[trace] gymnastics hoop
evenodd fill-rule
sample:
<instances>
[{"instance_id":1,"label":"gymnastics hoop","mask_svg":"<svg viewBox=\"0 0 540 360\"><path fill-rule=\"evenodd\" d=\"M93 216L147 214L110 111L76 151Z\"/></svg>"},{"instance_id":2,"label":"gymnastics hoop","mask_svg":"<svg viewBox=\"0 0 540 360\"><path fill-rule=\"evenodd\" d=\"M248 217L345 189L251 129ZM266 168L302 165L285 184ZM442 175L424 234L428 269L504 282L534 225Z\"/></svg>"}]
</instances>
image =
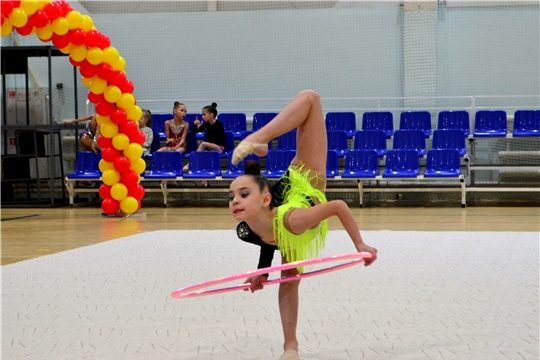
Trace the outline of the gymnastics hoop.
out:
<instances>
[{"instance_id":1,"label":"gymnastics hoop","mask_svg":"<svg viewBox=\"0 0 540 360\"><path fill-rule=\"evenodd\" d=\"M223 277L182 288L171 293L172 298L187 298L217 294L238 290L247 289L252 285L249 283L209 290L200 290L209 287L237 280L273 272L281 271L300 267L352 259L352 261L347 262L330 267L300 274L293 275L271 280L261 283L261 285L268 285L288 282L323 274L346 268L360 263L367 259L372 258L372 254L367 252L354 253L335 255L283 264L237 274Z\"/></svg>"}]
</instances>

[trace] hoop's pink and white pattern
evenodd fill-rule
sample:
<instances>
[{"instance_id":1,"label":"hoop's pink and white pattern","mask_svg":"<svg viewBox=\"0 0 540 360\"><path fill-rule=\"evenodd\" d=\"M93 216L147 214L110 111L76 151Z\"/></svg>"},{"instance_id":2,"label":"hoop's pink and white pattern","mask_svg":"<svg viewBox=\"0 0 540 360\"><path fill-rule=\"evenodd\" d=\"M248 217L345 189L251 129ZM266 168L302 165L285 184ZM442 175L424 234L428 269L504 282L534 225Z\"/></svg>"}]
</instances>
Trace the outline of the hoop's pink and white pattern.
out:
<instances>
[{"instance_id":1,"label":"hoop's pink and white pattern","mask_svg":"<svg viewBox=\"0 0 540 360\"><path fill-rule=\"evenodd\" d=\"M228 276L204 282L176 290L170 295L174 298L186 298L224 293L237 290L248 289L251 284L247 283L233 286L207 290L200 290L210 287L250 277L301 267L339 261L352 260L347 262L330 267L267 281L261 284L266 285L282 283L297 280L327 273L346 268L360 263L367 259L371 258L373 254L366 252L355 253L336 255L300 261L278 265Z\"/></svg>"}]
</instances>

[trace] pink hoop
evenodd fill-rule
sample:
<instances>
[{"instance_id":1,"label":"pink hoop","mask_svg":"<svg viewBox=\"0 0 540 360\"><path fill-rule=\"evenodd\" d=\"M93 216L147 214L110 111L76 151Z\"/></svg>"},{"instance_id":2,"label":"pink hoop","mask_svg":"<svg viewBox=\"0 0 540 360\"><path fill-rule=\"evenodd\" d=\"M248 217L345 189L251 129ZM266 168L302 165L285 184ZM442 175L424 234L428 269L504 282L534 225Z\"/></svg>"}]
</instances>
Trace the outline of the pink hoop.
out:
<instances>
[{"instance_id":1,"label":"pink hoop","mask_svg":"<svg viewBox=\"0 0 540 360\"><path fill-rule=\"evenodd\" d=\"M331 262L353 259L352 261L326 268L267 281L261 284L266 285L282 283L297 280L327 273L346 268L360 263L367 259L371 258L373 254L366 252L337 255L299 261L241 273L203 282L174 291L171 295L174 298L186 298L216 294L245 289L250 288L250 283L209 290L199 290L201 289L237 280L269 273L301 267Z\"/></svg>"}]
</instances>

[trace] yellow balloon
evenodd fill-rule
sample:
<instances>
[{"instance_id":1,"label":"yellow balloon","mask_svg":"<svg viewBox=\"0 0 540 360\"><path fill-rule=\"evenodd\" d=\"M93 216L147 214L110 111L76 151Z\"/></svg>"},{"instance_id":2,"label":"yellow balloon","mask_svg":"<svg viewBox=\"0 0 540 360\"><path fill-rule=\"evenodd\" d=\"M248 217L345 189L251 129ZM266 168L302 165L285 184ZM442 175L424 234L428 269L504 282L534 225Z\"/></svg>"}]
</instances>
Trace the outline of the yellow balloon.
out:
<instances>
[{"instance_id":1,"label":"yellow balloon","mask_svg":"<svg viewBox=\"0 0 540 360\"><path fill-rule=\"evenodd\" d=\"M121 183L117 183L111 186L110 192L113 199L120 201L127 197L128 191L127 187L123 184Z\"/></svg>"},{"instance_id":2,"label":"yellow balloon","mask_svg":"<svg viewBox=\"0 0 540 360\"><path fill-rule=\"evenodd\" d=\"M145 172L146 168L146 163L144 159L140 158L136 161L131 162L130 169L131 170L135 171L137 174L141 174Z\"/></svg>"},{"instance_id":3,"label":"yellow balloon","mask_svg":"<svg viewBox=\"0 0 540 360\"><path fill-rule=\"evenodd\" d=\"M36 33L39 39L43 41L47 41L51 38L53 34L53 30L50 24L48 24L43 27L36 29Z\"/></svg>"},{"instance_id":4,"label":"yellow balloon","mask_svg":"<svg viewBox=\"0 0 540 360\"><path fill-rule=\"evenodd\" d=\"M126 196L121 202L120 207L122 211L123 212L127 214L131 214L136 212L138 208L138 203L136 199L134 197L130 196Z\"/></svg>"},{"instance_id":5,"label":"yellow balloon","mask_svg":"<svg viewBox=\"0 0 540 360\"><path fill-rule=\"evenodd\" d=\"M25 11L28 16L33 15L38 9L38 0L22 0L20 4L20 8Z\"/></svg>"},{"instance_id":6,"label":"yellow balloon","mask_svg":"<svg viewBox=\"0 0 540 360\"><path fill-rule=\"evenodd\" d=\"M124 156L125 156L133 163L138 161L137 159L141 158L142 156L143 151L141 146L137 143L130 143L128 147L124 150Z\"/></svg>"},{"instance_id":7,"label":"yellow balloon","mask_svg":"<svg viewBox=\"0 0 540 360\"><path fill-rule=\"evenodd\" d=\"M107 170L102 173L102 179L105 184L111 186L119 182L120 180L120 173L113 169L109 170Z\"/></svg>"},{"instance_id":8,"label":"yellow balloon","mask_svg":"<svg viewBox=\"0 0 540 360\"><path fill-rule=\"evenodd\" d=\"M103 93L105 90L108 84L106 80L102 79L97 76L95 76L92 81L91 86L90 84L90 89L93 93L98 95Z\"/></svg>"},{"instance_id":9,"label":"yellow balloon","mask_svg":"<svg viewBox=\"0 0 540 360\"><path fill-rule=\"evenodd\" d=\"M92 81L93 78L88 78L82 77L82 82L86 87L90 88Z\"/></svg>"},{"instance_id":10,"label":"yellow balloon","mask_svg":"<svg viewBox=\"0 0 540 360\"><path fill-rule=\"evenodd\" d=\"M129 120L138 121L142 116L142 111L140 107L136 105L133 107L128 111L127 112L127 119Z\"/></svg>"},{"instance_id":11,"label":"yellow balloon","mask_svg":"<svg viewBox=\"0 0 540 360\"><path fill-rule=\"evenodd\" d=\"M119 57L119 53L117 49L113 47L108 47L103 50L103 62L110 64L111 66L116 62L117 62Z\"/></svg>"},{"instance_id":12,"label":"yellow balloon","mask_svg":"<svg viewBox=\"0 0 540 360\"><path fill-rule=\"evenodd\" d=\"M127 111L131 109L135 104L135 99L133 95L129 93L126 93L122 94L120 99L117 101L116 105L122 108Z\"/></svg>"},{"instance_id":13,"label":"yellow balloon","mask_svg":"<svg viewBox=\"0 0 540 360\"><path fill-rule=\"evenodd\" d=\"M62 53L67 54L68 54L72 51L73 47L73 44L71 43L69 43L68 46L65 47L61 49L59 49Z\"/></svg>"},{"instance_id":14,"label":"yellow balloon","mask_svg":"<svg viewBox=\"0 0 540 360\"><path fill-rule=\"evenodd\" d=\"M87 32L93 29L93 20L90 16L86 15L82 15L82 20L81 29Z\"/></svg>"},{"instance_id":15,"label":"yellow balloon","mask_svg":"<svg viewBox=\"0 0 540 360\"><path fill-rule=\"evenodd\" d=\"M122 133L117 133L112 139L113 147L116 149L121 151L126 149L130 144L130 140L129 140L128 136Z\"/></svg>"},{"instance_id":16,"label":"yellow balloon","mask_svg":"<svg viewBox=\"0 0 540 360\"><path fill-rule=\"evenodd\" d=\"M121 56L119 56L117 61L113 64L111 64L113 70L118 71L124 71L126 66L126 64L125 59Z\"/></svg>"},{"instance_id":17,"label":"yellow balloon","mask_svg":"<svg viewBox=\"0 0 540 360\"><path fill-rule=\"evenodd\" d=\"M69 25L69 29L72 30L76 29L81 28L83 22L83 18L81 13L75 10L71 10L66 16L66 20L68 21Z\"/></svg>"},{"instance_id":18,"label":"yellow balloon","mask_svg":"<svg viewBox=\"0 0 540 360\"><path fill-rule=\"evenodd\" d=\"M122 94L121 90L116 86L112 85L109 85L104 91L104 96L107 101L111 103L116 103L120 98Z\"/></svg>"},{"instance_id":19,"label":"yellow balloon","mask_svg":"<svg viewBox=\"0 0 540 360\"><path fill-rule=\"evenodd\" d=\"M64 18L63 17L59 17L52 22L52 29L54 33L61 36L67 34L69 30L69 25L68 21Z\"/></svg>"},{"instance_id":20,"label":"yellow balloon","mask_svg":"<svg viewBox=\"0 0 540 360\"><path fill-rule=\"evenodd\" d=\"M38 10L42 10L46 5L52 1L53 0L38 0Z\"/></svg>"},{"instance_id":21,"label":"yellow balloon","mask_svg":"<svg viewBox=\"0 0 540 360\"><path fill-rule=\"evenodd\" d=\"M11 23L7 17L6 19L5 17L4 22L1 26L1 36L7 36L11 34L13 30L13 25L12 27Z\"/></svg>"},{"instance_id":22,"label":"yellow balloon","mask_svg":"<svg viewBox=\"0 0 540 360\"><path fill-rule=\"evenodd\" d=\"M103 60L103 52L100 48L96 47L93 47L88 49L87 53L86 58L90 64L95 65L101 64Z\"/></svg>"},{"instance_id":23,"label":"yellow balloon","mask_svg":"<svg viewBox=\"0 0 540 360\"><path fill-rule=\"evenodd\" d=\"M23 10L19 8L14 8L8 17L11 24L15 27L22 27L27 24L28 20L28 16L26 12Z\"/></svg>"},{"instance_id":24,"label":"yellow balloon","mask_svg":"<svg viewBox=\"0 0 540 360\"><path fill-rule=\"evenodd\" d=\"M115 124L111 122L110 123L106 123L100 126L100 130L102 135L107 138L113 138L117 133L118 135L118 126Z\"/></svg>"},{"instance_id":25,"label":"yellow balloon","mask_svg":"<svg viewBox=\"0 0 540 360\"><path fill-rule=\"evenodd\" d=\"M96 115L96 123L97 121L98 125L102 125L106 123L112 123L109 116Z\"/></svg>"},{"instance_id":26,"label":"yellow balloon","mask_svg":"<svg viewBox=\"0 0 540 360\"><path fill-rule=\"evenodd\" d=\"M100 171L103 173L108 170L114 170L114 163L112 162L108 162L102 159L99 162L98 166Z\"/></svg>"},{"instance_id":27,"label":"yellow balloon","mask_svg":"<svg viewBox=\"0 0 540 360\"><path fill-rule=\"evenodd\" d=\"M70 53L70 57L75 61L79 62L84 60L86 59L87 49L86 45L80 45L78 46L73 46L73 47Z\"/></svg>"}]
</instances>

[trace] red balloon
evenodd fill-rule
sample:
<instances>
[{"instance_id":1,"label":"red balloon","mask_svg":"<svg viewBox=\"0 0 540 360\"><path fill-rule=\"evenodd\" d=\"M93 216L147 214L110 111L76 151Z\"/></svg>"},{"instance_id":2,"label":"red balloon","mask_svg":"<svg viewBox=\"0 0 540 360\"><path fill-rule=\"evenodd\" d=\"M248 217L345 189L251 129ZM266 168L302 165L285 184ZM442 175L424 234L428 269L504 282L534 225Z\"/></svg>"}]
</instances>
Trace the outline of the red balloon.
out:
<instances>
[{"instance_id":1,"label":"red balloon","mask_svg":"<svg viewBox=\"0 0 540 360\"><path fill-rule=\"evenodd\" d=\"M61 11L61 15L64 17L71 11L73 10L69 4L68 3L68 2L60 0L61 1L57 1L57 2L60 7Z\"/></svg>"},{"instance_id":2,"label":"red balloon","mask_svg":"<svg viewBox=\"0 0 540 360\"><path fill-rule=\"evenodd\" d=\"M47 14L48 18L51 22L61 16L62 10L61 6L59 5L57 1L53 1L44 6L43 11Z\"/></svg>"},{"instance_id":3,"label":"red balloon","mask_svg":"<svg viewBox=\"0 0 540 360\"><path fill-rule=\"evenodd\" d=\"M114 166L117 171L121 173L121 174L126 172L129 171L130 166L131 164L130 160L126 157L125 156L121 156L117 158L116 158L114 162Z\"/></svg>"},{"instance_id":4,"label":"red balloon","mask_svg":"<svg viewBox=\"0 0 540 360\"><path fill-rule=\"evenodd\" d=\"M106 80L112 75L114 71L111 65L106 63L101 63L98 67L97 75L102 79Z\"/></svg>"},{"instance_id":5,"label":"red balloon","mask_svg":"<svg viewBox=\"0 0 540 360\"><path fill-rule=\"evenodd\" d=\"M146 139L146 136L143 131L139 130L131 135L132 136L128 135L130 142L132 142L140 144L142 146L144 143Z\"/></svg>"},{"instance_id":6,"label":"red balloon","mask_svg":"<svg viewBox=\"0 0 540 360\"><path fill-rule=\"evenodd\" d=\"M102 116L109 116L114 112L116 108L115 105L110 103L106 101L102 101L102 102L97 103L95 107L96 113Z\"/></svg>"},{"instance_id":7,"label":"red balloon","mask_svg":"<svg viewBox=\"0 0 540 360\"><path fill-rule=\"evenodd\" d=\"M95 94L91 91L89 91L87 95L88 98L92 103L97 104L97 103L106 101L103 94Z\"/></svg>"},{"instance_id":8,"label":"red balloon","mask_svg":"<svg viewBox=\"0 0 540 360\"><path fill-rule=\"evenodd\" d=\"M59 35L55 33L54 32L51 39L53 44L56 48L60 49L64 48L69 45L70 41L69 42L69 37L64 35Z\"/></svg>"},{"instance_id":9,"label":"red balloon","mask_svg":"<svg viewBox=\"0 0 540 360\"><path fill-rule=\"evenodd\" d=\"M5 17L3 13L0 13L0 24L3 25L6 17Z\"/></svg>"},{"instance_id":10,"label":"red balloon","mask_svg":"<svg viewBox=\"0 0 540 360\"><path fill-rule=\"evenodd\" d=\"M103 136L100 134L97 139L97 142L99 146L103 149L108 148L113 148L112 140L111 138L107 138Z\"/></svg>"},{"instance_id":11,"label":"red balloon","mask_svg":"<svg viewBox=\"0 0 540 360\"><path fill-rule=\"evenodd\" d=\"M14 7L11 1L2 1L1 4L1 12L6 18L11 13Z\"/></svg>"},{"instance_id":12,"label":"red balloon","mask_svg":"<svg viewBox=\"0 0 540 360\"><path fill-rule=\"evenodd\" d=\"M138 131L138 126L136 122L134 121L129 120L122 123L121 123L119 128L120 132L121 132L129 137L136 134Z\"/></svg>"},{"instance_id":13,"label":"red balloon","mask_svg":"<svg viewBox=\"0 0 540 360\"><path fill-rule=\"evenodd\" d=\"M102 184L99 189L99 194L103 200L104 199L111 198L110 189L111 191L111 186L105 185L107 184Z\"/></svg>"},{"instance_id":14,"label":"red balloon","mask_svg":"<svg viewBox=\"0 0 540 360\"><path fill-rule=\"evenodd\" d=\"M79 62L72 59L74 58L70 57L69 59L70 63L74 66L80 67L82 63L83 62Z\"/></svg>"},{"instance_id":15,"label":"red balloon","mask_svg":"<svg viewBox=\"0 0 540 360\"><path fill-rule=\"evenodd\" d=\"M110 39L107 35L103 34L102 35L102 40L99 46L102 49L104 49L110 46L111 42L110 43Z\"/></svg>"},{"instance_id":16,"label":"red balloon","mask_svg":"<svg viewBox=\"0 0 540 360\"><path fill-rule=\"evenodd\" d=\"M132 93L134 90L134 85L132 81L128 79L127 78L125 82L120 88L120 89L122 92L123 93Z\"/></svg>"},{"instance_id":17,"label":"red balloon","mask_svg":"<svg viewBox=\"0 0 540 360\"><path fill-rule=\"evenodd\" d=\"M91 30L86 33L85 44L89 47L98 47L102 40L102 35L99 31L95 30Z\"/></svg>"},{"instance_id":18,"label":"red balloon","mask_svg":"<svg viewBox=\"0 0 540 360\"><path fill-rule=\"evenodd\" d=\"M113 147L109 147L107 148L103 148L102 151L102 159L108 162L114 162L117 158L121 156L120 153L121 152Z\"/></svg>"},{"instance_id":19,"label":"red balloon","mask_svg":"<svg viewBox=\"0 0 540 360\"><path fill-rule=\"evenodd\" d=\"M138 183L139 177L139 176L136 172L132 170L129 170L121 174L120 182L124 184L128 189L133 186L134 186Z\"/></svg>"},{"instance_id":20,"label":"red balloon","mask_svg":"<svg viewBox=\"0 0 540 360\"><path fill-rule=\"evenodd\" d=\"M122 124L126 122L127 116L127 114L125 110L121 108L116 108L112 114L110 116L112 122L116 124L120 125L120 130L123 133L128 134L121 130L122 128Z\"/></svg>"},{"instance_id":21,"label":"red balloon","mask_svg":"<svg viewBox=\"0 0 540 360\"><path fill-rule=\"evenodd\" d=\"M81 63L80 69L80 73L83 77L90 78L97 74L97 66L90 64L85 58Z\"/></svg>"},{"instance_id":22,"label":"red balloon","mask_svg":"<svg viewBox=\"0 0 540 360\"><path fill-rule=\"evenodd\" d=\"M125 82L126 80L126 76L124 72L120 71L114 71L107 79L108 83L111 85L112 85L116 86L120 88Z\"/></svg>"},{"instance_id":23,"label":"red balloon","mask_svg":"<svg viewBox=\"0 0 540 360\"><path fill-rule=\"evenodd\" d=\"M103 211L107 214L111 215L117 213L120 209L120 202L111 198L106 198L108 199L104 199L101 206Z\"/></svg>"},{"instance_id":24,"label":"red balloon","mask_svg":"<svg viewBox=\"0 0 540 360\"><path fill-rule=\"evenodd\" d=\"M75 30L71 30L68 34L70 40L72 44L77 46L82 45L85 43L86 33L81 29L73 29Z\"/></svg>"},{"instance_id":25,"label":"red balloon","mask_svg":"<svg viewBox=\"0 0 540 360\"><path fill-rule=\"evenodd\" d=\"M27 22L24 26L19 28L15 28L17 32L21 35L25 36L30 34L33 31L34 27L30 22Z\"/></svg>"},{"instance_id":26,"label":"red balloon","mask_svg":"<svg viewBox=\"0 0 540 360\"><path fill-rule=\"evenodd\" d=\"M128 195L126 196L131 196L138 200L142 199L144 196L145 192L144 187L139 184L134 185L136 186L128 187Z\"/></svg>"},{"instance_id":27,"label":"red balloon","mask_svg":"<svg viewBox=\"0 0 540 360\"><path fill-rule=\"evenodd\" d=\"M137 212L141 209L142 205L140 200L137 200L138 204L138 207L136 212Z\"/></svg>"},{"instance_id":28,"label":"red balloon","mask_svg":"<svg viewBox=\"0 0 540 360\"><path fill-rule=\"evenodd\" d=\"M47 14L42 10L37 10L34 14L29 17L29 22L31 22L36 28L40 28L45 26L48 23L49 19Z\"/></svg>"}]
</instances>

